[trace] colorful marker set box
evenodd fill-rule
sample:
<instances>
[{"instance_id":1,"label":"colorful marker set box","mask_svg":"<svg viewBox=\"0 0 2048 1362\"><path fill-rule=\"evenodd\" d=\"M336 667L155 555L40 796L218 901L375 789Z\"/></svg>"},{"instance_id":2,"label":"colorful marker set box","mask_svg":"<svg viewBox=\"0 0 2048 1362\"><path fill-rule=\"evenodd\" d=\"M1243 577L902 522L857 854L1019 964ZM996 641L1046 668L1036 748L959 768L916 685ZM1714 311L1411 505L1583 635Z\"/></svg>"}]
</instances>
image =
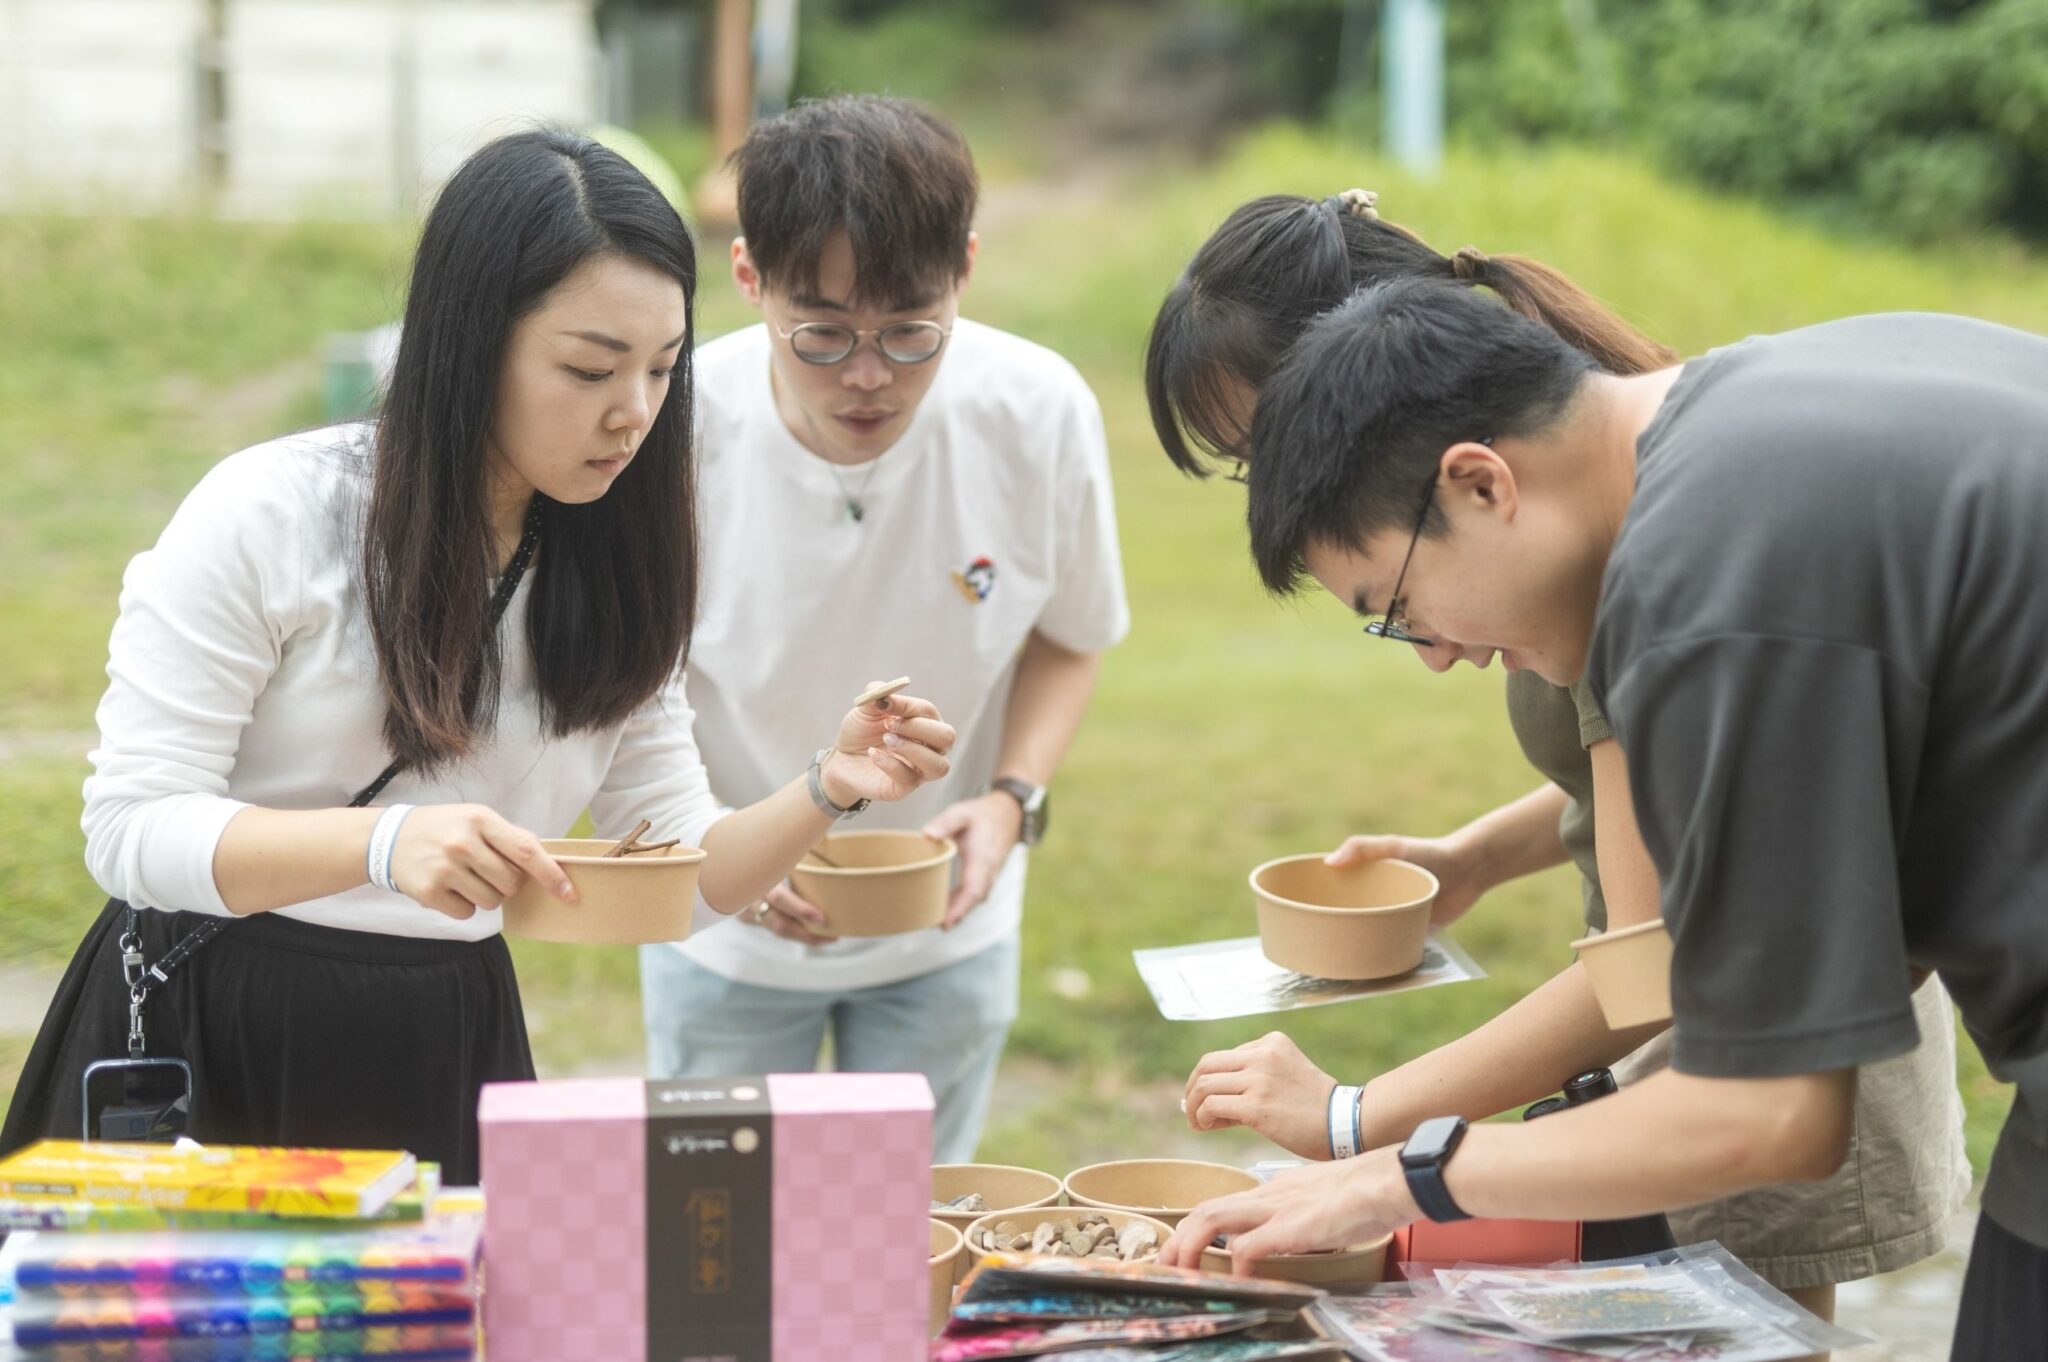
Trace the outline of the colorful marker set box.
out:
<instances>
[{"instance_id":1,"label":"colorful marker set box","mask_svg":"<svg viewBox=\"0 0 2048 1362\"><path fill-rule=\"evenodd\" d=\"M32 1233L16 1235L8 1246L14 1289L13 1344L24 1358L89 1356L178 1362L187 1357L252 1359L304 1357L467 1358L474 1347L480 1215L439 1216L421 1224L332 1232Z\"/></svg>"},{"instance_id":2,"label":"colorful marker set box","mask_svg":"<svg viewBox=\"0 0 2048 1362\"><path fill-rule=\"evenodd\" d=\"M492 1362L557 1362L568 1357L644 1362L900 1362L926 1356L932 1094L922 1074L794 1074L672 1082L602 1079L487 1086L480 1107L483 1176L487 1200L485 1325Z\"/></svg>"}]
</instances>

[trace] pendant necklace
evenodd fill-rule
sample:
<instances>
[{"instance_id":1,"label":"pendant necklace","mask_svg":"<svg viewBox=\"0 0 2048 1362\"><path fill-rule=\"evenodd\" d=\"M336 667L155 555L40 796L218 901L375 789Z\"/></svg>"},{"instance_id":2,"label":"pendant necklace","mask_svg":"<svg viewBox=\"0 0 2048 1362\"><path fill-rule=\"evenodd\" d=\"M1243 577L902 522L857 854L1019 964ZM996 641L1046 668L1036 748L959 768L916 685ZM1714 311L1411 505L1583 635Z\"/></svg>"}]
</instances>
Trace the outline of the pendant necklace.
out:
<instances>
[{"instance_id":1,"label":"pendant necklace","mask_svg":"<svg viewBox=\"0 0 2048 1362\"><path fill-rule=\"evenodd\" d=\"M839 488L845 512L849 519L857 524L864 520L866 492L882 458L879 454L869 465L861 480L857 491L849 491L837 465L828 461L827 466Z\"/></svg>"}]
</instances>

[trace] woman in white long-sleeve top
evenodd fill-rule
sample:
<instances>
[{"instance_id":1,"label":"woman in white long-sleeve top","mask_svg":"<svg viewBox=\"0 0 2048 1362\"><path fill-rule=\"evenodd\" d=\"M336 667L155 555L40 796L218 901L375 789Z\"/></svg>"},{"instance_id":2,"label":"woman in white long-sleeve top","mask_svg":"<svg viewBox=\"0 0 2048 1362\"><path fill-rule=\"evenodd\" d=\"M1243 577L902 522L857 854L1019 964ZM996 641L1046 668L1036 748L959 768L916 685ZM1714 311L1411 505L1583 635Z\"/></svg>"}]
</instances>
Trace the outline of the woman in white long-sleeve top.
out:
<instances>
[{"instance_id":1,"label":"woman in white long-sleeve top","mask_svg":"<svg viewBox=\"0 0 2048 1362\"><path fill-rule=\"evenodd\" d=\"M619 836L644 817L657 836L707 848L700 893L724 913L758 900L842 813L945 775L952 732L927 702L900 695L850 711L807 772L745 810L723 809L698 756L678 675L696 608L690 357L695 248L676 211L635 169L593 141L537 131L500 139L473 155L444 189L421 237L392 386L378 421L287 437L234 454L206 476L125 578L84 816L89 868L112 898L79 949L32 1051L0 1139L0 1153L43 1135L80 1136L85 1066L131 1052L131 978L142 984L142 1053L191 1065L190 1133L203 1141L408 1148L460 1183L476 1177L475 1099L481 1083L533 1075L525 1028L496 906L529 876L565 899L574 891L541 844L589 810L600 833Z\"/></svg>"}]
</instances>

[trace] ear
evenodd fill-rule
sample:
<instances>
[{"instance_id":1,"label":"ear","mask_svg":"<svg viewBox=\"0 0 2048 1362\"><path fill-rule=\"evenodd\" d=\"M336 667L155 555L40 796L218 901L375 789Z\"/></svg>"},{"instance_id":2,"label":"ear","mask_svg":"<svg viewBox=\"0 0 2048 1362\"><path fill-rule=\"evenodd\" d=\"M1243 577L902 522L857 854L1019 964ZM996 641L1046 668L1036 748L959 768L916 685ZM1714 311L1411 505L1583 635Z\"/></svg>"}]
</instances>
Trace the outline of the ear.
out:
<instances>
[{"instance_id":1,"label":"ear","mask_svg":"<svg viewBox=\"0 0 2048 1362\"><path fill-rule=\"evenodd\" d=\"M743 298L749 305L759 308L762 302L763 283L760 274L751 257L744 237L735 237L731 247L731 260L732 278Z\"/></svg>"},{"instance_id":2,"label":"ear","mask_svg":"<svg viewBox=\"0 0 2048 1362\"><path fill-rule=\"evenodd\" d=\"M972 278L978 254L979 234L971 231L967 243L966 258L959 276L957 290L964 292Z\"/></svg>"},{"instance_id":3,"label":"ear","mask_svg":"<svg viewBox=\"0 0 2048 1362\"><path fill-rule=\"evenodd\" d=\"M1507 521L1514 520L1519 504L1519 491L1512 468L1493 447L1468 440L1452 446L1441 456L1439 470L1449 492L1447 504L1451 509L1466 508Z\"/></svg>"}]
</instances>

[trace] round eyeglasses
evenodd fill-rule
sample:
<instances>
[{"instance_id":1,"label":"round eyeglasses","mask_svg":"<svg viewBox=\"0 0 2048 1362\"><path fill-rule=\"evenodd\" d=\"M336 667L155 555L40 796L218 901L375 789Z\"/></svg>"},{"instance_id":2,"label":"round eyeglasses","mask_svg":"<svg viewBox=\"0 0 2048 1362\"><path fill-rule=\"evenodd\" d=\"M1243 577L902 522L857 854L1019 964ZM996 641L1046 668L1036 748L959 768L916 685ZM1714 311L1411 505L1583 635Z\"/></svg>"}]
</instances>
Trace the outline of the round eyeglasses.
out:
<instances>
[{"instance_id":1,"label":"round eyeglasses","mask_svg":"<svg viewBox=\"0 0 2048 1362\"><path fill-rule=\"evenodd\" d=\"M920 364L936 357L950 336L950 329L932 321L912 321L893 324L876 329L857 329L834 323L806 322L785 331L777 325L776 332L790 344L798 359L810 364L824 366L840 363L852 355L863 337L873 336L884 358L898 364Z\"/></svg>"}]
</instances>

